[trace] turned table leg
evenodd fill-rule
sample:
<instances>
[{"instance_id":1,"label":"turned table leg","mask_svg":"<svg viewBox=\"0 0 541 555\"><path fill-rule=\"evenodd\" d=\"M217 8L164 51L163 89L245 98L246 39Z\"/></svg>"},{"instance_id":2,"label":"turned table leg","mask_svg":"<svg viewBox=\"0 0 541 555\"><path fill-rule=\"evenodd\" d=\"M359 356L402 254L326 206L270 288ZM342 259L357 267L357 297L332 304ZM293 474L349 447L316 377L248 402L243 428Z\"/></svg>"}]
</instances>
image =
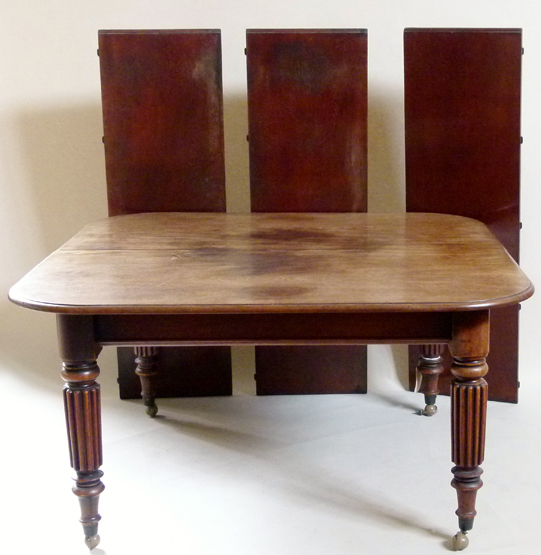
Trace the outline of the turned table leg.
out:
<instances>
[{"instance_id":1,"label":"turned table leg","mask_svg":"<svg viewBox=\"0 0 541 555\"><path fill-rule=\"evenodd\" d=\"M61 359L63 359L62 379L66 382L64 388L64 400L71 464L76 473L75 484L73 491L79 500L81 511L81 518L87 546L92 549L99 544L98 523L101 518L98 512L99 496L104 489L101 479L103 473L99 468L102 462L100 387L96 380L100 373L95 359L99 351L94 342L92 317L59 315L57 319Z\"/></svg>"},{"instance_id":2,"label":"turned table leg","mask_svg":"<svg viewBox=\"0 0 541 555\"><path fill-rule=\"evenodd\" d=\"M147 414L152 418L157 416L158 408L155 402L156 393L155 388L155 376L157 375L158 347L147 346L149 347L134 347L136 357L135 361L137 365L136 374L140 377L142 392L142 396L144 404L147 408Z\"/></svg>"},{"instance_id":3,"label":"turned table leg","mask_svg":"<svg viewBox=\"0 0 541 555\"><path fill-rule=\"evenodd\" d=\"M452 470L454 477L451 484L457 490L458 506L456 513L458 517L460 530L454 538L455 549L460 550L468 546L467 532L471 530L476 515L475 504L477 492L483 484L480 477L483 471L480 466L484 459L485 434L488 391L487 383L484 378L488 371L486 360L489 349L489 311L484 311L455 314L453 321L453 338L449 348L454 359L451 369L454 378L451 387L452 459L456 466Z\"/></svg>"},{"instance_id":4,"label":"turned table leg","mask_svg":"<svg viewBox=\"0 0 541 555\"><path fill-rule=\"evenodd\" d=\"M422 377L419 391L424 394L426 407L421 413L426 416L431 416L437 413L436 399L438 394L438 381L439 375L444 371L443 360L441 354L445 345L437 344L431 345L423 345L421 348L421 356L417 368Z\"/></svg>"}]
</instances>

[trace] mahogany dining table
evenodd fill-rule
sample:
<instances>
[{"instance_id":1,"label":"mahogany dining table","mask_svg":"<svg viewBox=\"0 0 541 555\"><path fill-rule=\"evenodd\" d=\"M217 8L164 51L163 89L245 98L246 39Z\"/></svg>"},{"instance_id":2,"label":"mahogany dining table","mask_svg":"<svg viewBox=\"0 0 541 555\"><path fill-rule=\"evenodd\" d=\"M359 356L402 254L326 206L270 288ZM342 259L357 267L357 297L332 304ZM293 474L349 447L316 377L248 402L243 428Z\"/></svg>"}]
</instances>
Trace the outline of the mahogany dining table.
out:
<instances>
[{"instance_id":1,"label":"mahogany dining table","mask_svg":"<svg viewBox=\"0 0 541 555\"><path fill-rule=\"evenodd\" d=\"M461 550L469 543L466 534L474 526L476 491L482 486L480 465L484 457L487 393L486 381L490 309L516 304L534 294L532 284L484 224L468 218L439 214L417 213L395 214L307 214L146 213L108 218L89 225L31 271L9 291L10 299L22 307L57 314L60 355L63 361L64 397L71 463L78 476L73 490L80 502L85 541L90 549L98 545L98 500L103 486L100 397L97 358L103 345L137 346L142 354L159 346L252 344L256 345L371 344L448 344L453 358L451 396L453 486L457 491L459 529L453 544Z\"/></svg>"}]
</instances>

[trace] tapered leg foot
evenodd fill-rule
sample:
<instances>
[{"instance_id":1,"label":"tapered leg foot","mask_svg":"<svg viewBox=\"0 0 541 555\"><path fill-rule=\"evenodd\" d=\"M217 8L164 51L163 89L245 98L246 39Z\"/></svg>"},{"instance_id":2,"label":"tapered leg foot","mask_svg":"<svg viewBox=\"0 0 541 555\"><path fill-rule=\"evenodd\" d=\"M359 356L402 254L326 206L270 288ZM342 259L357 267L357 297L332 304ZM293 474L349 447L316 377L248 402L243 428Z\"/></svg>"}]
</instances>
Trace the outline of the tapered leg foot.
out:
<instances>
[{"instance_id":1,"label":"tapered leg foot","mask_svg":"<svg viewBox=\"0 0 541 555\"><path fill-rule=\"evenodd\" d=\"M444 346L439 344L422 345L422 353L417 368L422 378L419 391L424 393L426 407L420 412L426 416L432 416L437 413L436 399L438 392L438 380L439 376L444 369L443 360L441 356Z\"/></svg>"},{"instance_id":2,"label":"tapered leg foot","mask_svg":"<svg viewBox=\"0 0 541 555\"><path fill-rule=\"evenodd\" d=\"M452 470L454 477L451 484L457 491L458 507L456 513L458 517L459 525L460 530L465 533L473 529L473 525L476 514L475 506L477 491L482 487L483 483L480 477L483 472L481 466L469 467L465 467L455 466Z\"/></svg>"},{"instance_id":3,"label":"tapered leg foot","mask_svg":"<svg viewBox=\"0 0 541 555\"><path fill-rule=\"evenodd\" d=\"M99 496L104 489L101 479L103 473L99 468L102 463L101 429L100 408L100 394L99 385L94 381L100 371L95 362L76 364L64 364L63 378L67 381L64 391L64 398L72 467L76 470L77 477L73 491L79 500L81 511L81 522L85 535L85 542L91 550L99 544L98 523L101 518L98 512L98 506Z\"/></svg>"},{"instance_id":4,"label":"tapered leg foot","mask_svg":"<svg viewBox=\"0 0 541 555\"><path fill-rule=\"evenodd\" d=\"M100 372L96 360L100 347L94 342L94 323L92 317L84 316L58 315L57 319L60 354L63 361L62 377L65 382L63 393L66 422L69 444L71 466L76 471L75 484L72 491L78 498L81 510L81 520L87 545L91 550L99 544L98 525L101 518L98 512L98 500L105 487L101 481L103 473L100 469L103 461L102 448L100 386L96 381Z\"/></svg>"},{"instance_id":5,"label":"tapered leg foot","mask_svg":"<svg viewBox=\"0 0 541 555\"><path fill-rule=\"evenodd\" d=\"M101 518L98 512L98 508L99 496L104 489L104 484L100 481L104 473L100 470L88 472L77 472L76 484L73 488L73 492L79 499L81 511L81 517L80 521L83 527L86 545L91 549L95 548L98 544L100 540L98 533L98 524Z\"/></svg>"},{"instance_id":6,"label":"tapered leg foot","mask_svg":"<svg viewBox=\"0 0 541 555\"><path fill-rule=\"evenodd\" d=\"M158 348L154 347L135 347L135 351L136 357L135 361L137 365L136 374L140 377L143 402L147 409L146 413L152 418L156 416L158 412L158 408L155 401L155 377L157 374L158 352Z\"/></svg>"}]
</instances>

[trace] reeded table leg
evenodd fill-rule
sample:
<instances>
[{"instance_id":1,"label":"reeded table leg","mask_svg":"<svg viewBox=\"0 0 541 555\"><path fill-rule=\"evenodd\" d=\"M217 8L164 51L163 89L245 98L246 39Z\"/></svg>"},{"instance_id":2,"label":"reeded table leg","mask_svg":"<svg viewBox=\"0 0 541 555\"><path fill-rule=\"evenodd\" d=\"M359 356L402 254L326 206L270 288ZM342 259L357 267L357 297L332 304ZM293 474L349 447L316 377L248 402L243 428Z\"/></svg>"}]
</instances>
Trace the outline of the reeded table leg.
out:
<instances>
[{"instance_id":1,"label":"reeded table leg","mask_svg":"<svg viewBox=\"0 0 541 555\"><path fill-rule=\"evenodd\" d=\"M460 530L454 538L455 549L462 550L468 546L467 532L471 530L476 514L475 505L477 490L482 487L481 475L483 471L480 466L484 459L485 436L488 387L484 377L488 371L486 360L489 348L489 311L483 311L457 314L453 319L453 339L450 345L453 362L451 370L455 377L451 387L452 453L452 459L456 466L452 470L454 477L451 485L457 490L458 502L458 509L456 513L458 517Z\"/></svg>"},{"instance_id":2,"label":"reeded table leg","mask_svg":"<svg viewBox=\"0 0 541 555\"><path fill-rule=\"evenodd\" d=\"M436 399L438 394L438 380L439 376L444 370L443 361L441 354L445 345L438 344L422 345L422 351L417 368L422 376L422 379L419 391L424 394L426 406L422 413L424 416L431 416L437 413Z\"/></svg>"},{"instance_id":3,"label":"reeded table leg","mask_svg":"<svg viewBox=\"0 0 541 555\"><path fill-rule=\"evenodd\" d=\"M154 380L157 373L158 347L134 347L136 357L135 361L137 365L136 373L140 378L142 390L142 396L144 404L147 408L147 414L152 418L157 416L158 408L155 402L156 397Z\"/></svg>"},{"instance_id":4,"label":"reeded table leg","mask_svg":"<svg viewBox=\"0 0 541 555\"><path fill-rule=\"evenodd\" d=\"M99 369L96 362L98 349L94 342L92 317L74 316L58 315L58 321L60 352L63 363L62 377L66 383L64 387L64 401L70 453L71 465L76 472L76 483L72 490L79 500L81 509L81 518L87 546L92 549L99 544L98 523L101 518L98 512L99 496L104 489L101 479L103 473L99 468L102 462L100 387L96 380L99 375Z\"/></svg>"}]
</instances>

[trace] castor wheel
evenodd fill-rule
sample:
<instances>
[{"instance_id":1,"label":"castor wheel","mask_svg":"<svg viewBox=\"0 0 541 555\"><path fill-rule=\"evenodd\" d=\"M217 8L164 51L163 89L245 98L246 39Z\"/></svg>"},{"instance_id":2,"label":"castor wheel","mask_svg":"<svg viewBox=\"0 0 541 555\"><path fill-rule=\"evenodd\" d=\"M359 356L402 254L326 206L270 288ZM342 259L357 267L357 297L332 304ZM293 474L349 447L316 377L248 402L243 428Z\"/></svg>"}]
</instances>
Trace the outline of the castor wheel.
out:
<instances>
[{"instance_id":1,"label":"castor wheel","mask_svg":"<svg viewBox=\"0 0 541 555\"><path fill-rule=\"evenodd\" d=\"M421 411L424 416L428 416L428 417L432 416L436 414L438 410L437 406L433 404L427 404L423 410Z\"/></svg>"},{"instance_id":2,"label":"castor wheel","mask_svg":"<svg viewBox=\"0 0 541 555\"><path fill-rule=\"evenodd\" d=\"M90 536L86 536L85 539L85 543L89 549L90 550L91 550L98 546L100 542L100 537L97 533L96 535Z\"/></svg>"},{"instance_id":3,"label":"castor wheel","mask_svg":"<svg viewBox=\"0 0 541 555\"><path fill-rule=\"evenodd\" d=\"M156 404L154 404L152 405L147 407L147 409L146 414L153 418L157 415L158 411L158 408Z\"/></svg>"},{"instance_id":4,"label":"castor wheel","mask_svg":"<svg viewBox=\"0 0 541 555\"><path fill-rule=\"evenodd\" d=\"M454 547L455 551L459 551L463 550L467 548L469 544L469 540L465 532L461 531L459 531L453 538L452 542Z\"/></svg>"}]
</instances>

